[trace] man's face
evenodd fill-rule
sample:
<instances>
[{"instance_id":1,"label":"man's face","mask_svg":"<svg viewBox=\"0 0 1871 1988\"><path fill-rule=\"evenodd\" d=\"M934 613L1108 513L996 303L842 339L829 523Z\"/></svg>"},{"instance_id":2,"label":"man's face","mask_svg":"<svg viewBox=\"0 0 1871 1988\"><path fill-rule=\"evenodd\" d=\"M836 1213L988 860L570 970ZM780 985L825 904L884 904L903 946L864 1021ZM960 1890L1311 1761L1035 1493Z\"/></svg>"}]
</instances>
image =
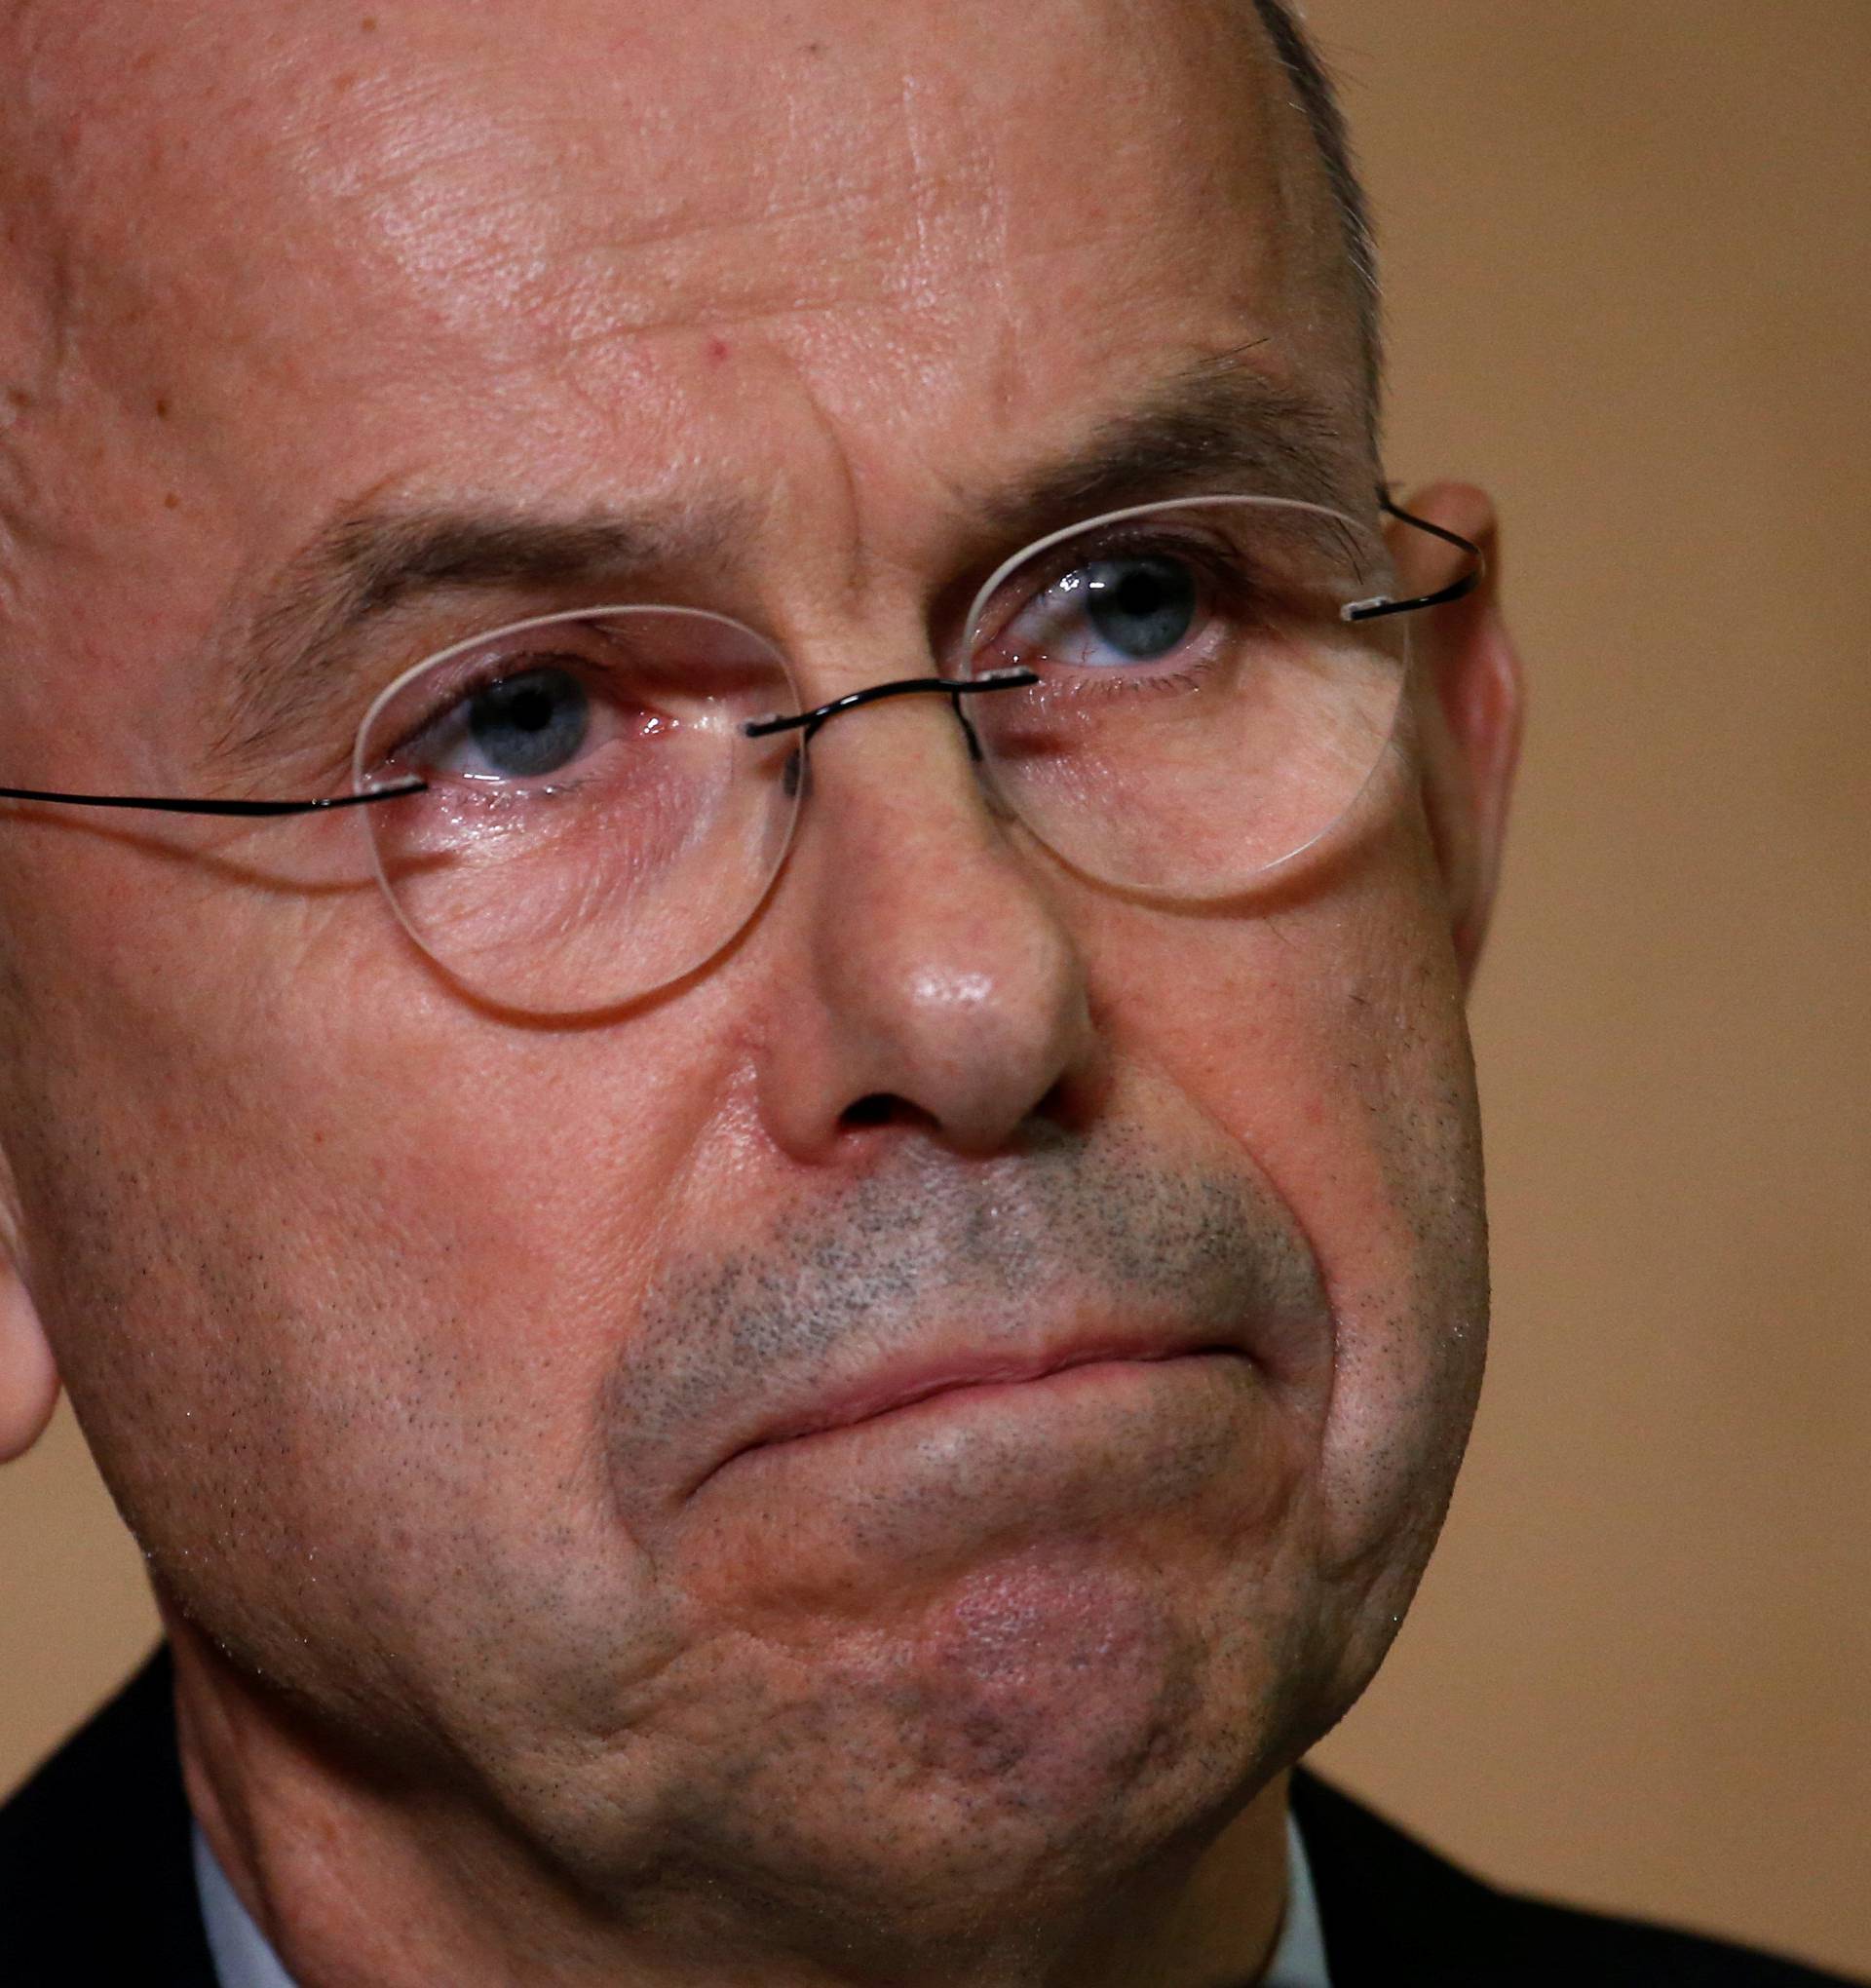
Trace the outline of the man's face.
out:
<instances>
[{"instance_id":1,"label":"man's face","mask_svg":"<svg viewBox=\"0 0 1871 1988\"><path fill-rule=\"evenodd\" d=\"M373 1760L503 1815L583 1885L762 1889L783 1930L872 1894L901 1923L1126 1866L1286 1765L1361 1689L1395 1629L1438 1524L1479 1382L1485 1285L1475 1123L1449 915L1406 732L1334 855L1257 899L1195 914L1121 897L1072 875L987 811L947 709L917 699L855 714L825 732L789 865L743 941L696 978L625 1014L540 1026L468 1000L401 937L371 882L356 816L242 828L36 812L4 823L10 1006L4 1128L33 1296L102 1465L172 1605ZM463 577L412 593L320 659L248 786L333 792L363 707L422 654L501 621L623 596L736 614L785 646L811 701L935 668L982 574L1083 504L1003 525L1008 499L1181 381L1233 373L1317 404L1314 440L1348 508L1371 486L1352 301L1316 162L1266 54L1230 8L1047 0L1040 13L970 4L640 7L231 4L34 28L46 95L14 170L35 200L6 310L13 418L1 502L8 781L95 791L195 792L227 784L231 699L284 574L339 520L417 508L687 522L733 516L639 571ZM996 1377L836 1429L795 1433L940 1382Z\"/></svg>"}]
</instances>

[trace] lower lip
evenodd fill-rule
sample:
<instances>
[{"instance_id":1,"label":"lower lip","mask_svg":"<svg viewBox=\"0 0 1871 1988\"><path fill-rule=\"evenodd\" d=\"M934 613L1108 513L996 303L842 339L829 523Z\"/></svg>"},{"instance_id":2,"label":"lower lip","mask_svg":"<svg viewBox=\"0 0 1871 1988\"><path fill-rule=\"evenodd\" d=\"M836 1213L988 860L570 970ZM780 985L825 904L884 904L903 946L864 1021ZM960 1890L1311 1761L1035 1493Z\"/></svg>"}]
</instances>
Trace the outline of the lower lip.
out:
<instances>
[{"instance_id":1,"label":"lower lip","mask_svg":"<svg viewBox=\"0 0 1871 1988\"><path fill-rule=\"evenodd\" d=\"M1167 1389L1219 1382L1236 1385L1251 1377L1253 1361L1237 1351L1209 1350L1157 1358L1109 1358L1087 1361L1026 1378L962 1383L849 1422L756 1446L731 1459L722 1471L839 1448L871 1437L898 1440L958 1433L961 1424L992 1421L1011 1414L1034 1417L1124 1407L1126 1396L1141 1399Z\"/></svg>"}]
</instances>

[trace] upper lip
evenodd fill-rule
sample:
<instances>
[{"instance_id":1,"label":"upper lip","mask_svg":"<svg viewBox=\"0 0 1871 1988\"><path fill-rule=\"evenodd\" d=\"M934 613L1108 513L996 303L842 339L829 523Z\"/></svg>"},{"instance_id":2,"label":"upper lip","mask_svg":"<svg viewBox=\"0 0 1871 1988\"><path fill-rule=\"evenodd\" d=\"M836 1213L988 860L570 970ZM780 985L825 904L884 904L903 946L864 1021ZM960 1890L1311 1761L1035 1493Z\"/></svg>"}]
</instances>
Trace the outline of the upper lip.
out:
<instances>
[{"instance_id":1,"label":"upper lip","mask_svg":"<svg viewBox=\"0 0 1871 1988\"><path fill-rule=\"evenodd\" d=\"M1204 1330L1146 1333L1136 1331L1079 1334L1038 1347L980 1348L944 1353L912 1348L864 1371L821 1386L805 1397L776 1407L745 1437L721 1454L707 1475L750 1451L867 1421L924 1399L960 1389L1037 1380L1072 1367L1102 1361L1158 1361L1192 1354L1224 1352L1250 1358L1246 1347L1225 1338L1211 1326Z\"/></svg>"}]
</instances>

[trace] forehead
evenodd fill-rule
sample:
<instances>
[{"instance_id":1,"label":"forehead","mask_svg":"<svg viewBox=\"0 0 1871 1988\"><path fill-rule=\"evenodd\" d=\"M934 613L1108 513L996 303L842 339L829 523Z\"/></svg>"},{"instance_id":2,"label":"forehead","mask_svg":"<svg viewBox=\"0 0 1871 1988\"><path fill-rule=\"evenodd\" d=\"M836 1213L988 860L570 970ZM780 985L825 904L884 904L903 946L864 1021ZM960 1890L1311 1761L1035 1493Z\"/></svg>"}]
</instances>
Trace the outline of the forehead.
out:
<instances>
[{"instance_id":1,"label":"forehead","mask_svg":"<svg viewBox=\"0 0 1871 1988\"><path fill-rule=\"evenodd\" d=\"M1277 87L1250 8L1210 0L801 0L782 10L732 0L488 0L470 9L437 0L126 2L28 14L21 56L38 81L17 111L43 253L16 264L54 317L3 363L32 387L18 448L45 441L36 500L57 512L62 465L72 535L111 527L117 565L202 570L264 565L303 542L324 510L380 489L426 496L451 481L592 504L612 484L693 486L732 479L737 497L793 513L833 480L848 502L904 479L954 489L987 477L1010 450L1040 449L1176 365L1249 344L1271 375L1297 374L1348 403L1356 397L1356 336L1334 226L1303 123ZM186 555L161 542L193 520L201 544Z\"/></svg>"}]
</instances>

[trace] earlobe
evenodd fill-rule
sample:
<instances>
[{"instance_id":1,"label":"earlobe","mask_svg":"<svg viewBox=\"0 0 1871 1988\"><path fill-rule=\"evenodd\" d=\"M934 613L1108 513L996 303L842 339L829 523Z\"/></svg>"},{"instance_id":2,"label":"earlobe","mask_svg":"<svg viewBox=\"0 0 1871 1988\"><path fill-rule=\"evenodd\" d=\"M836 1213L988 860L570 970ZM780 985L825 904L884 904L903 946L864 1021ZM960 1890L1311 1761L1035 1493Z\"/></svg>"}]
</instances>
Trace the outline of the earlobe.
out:
<instances>
[{"instance_id":1,"label":"earlobe","mask_svg":"<svg viewBox=\"0 0 1871 1988\"><path fill-rule=\"evenodd\" d=\"M5 1235L0 1233L0 1465L12 1461L32 1447L50 1421L60 1389L57 1367L14 1248Z\"/></svg>"},{"instance_id":2,"label":"earlobe","mask_svg":"<svg viewBox=\"0 0 1871 1988\"><path fill-rule=\"evenodd\" d=\"M1415 712L1425 805L1447 894L1452 937L1465 983L1475 972L1492 906L1521 730L1523 695L1521 665L1501 614L1499 599L1499 532L1487 495L1470 485L1443 482L1405 497L1402 508L1480 545L1488 562L1482 582L1466 597L1421 613L1412 631ZM1404 526L1394 540L1402 582L1412 591L1431 591L1455 579L1467 555Z\"/></svg>"}]
</instances>

